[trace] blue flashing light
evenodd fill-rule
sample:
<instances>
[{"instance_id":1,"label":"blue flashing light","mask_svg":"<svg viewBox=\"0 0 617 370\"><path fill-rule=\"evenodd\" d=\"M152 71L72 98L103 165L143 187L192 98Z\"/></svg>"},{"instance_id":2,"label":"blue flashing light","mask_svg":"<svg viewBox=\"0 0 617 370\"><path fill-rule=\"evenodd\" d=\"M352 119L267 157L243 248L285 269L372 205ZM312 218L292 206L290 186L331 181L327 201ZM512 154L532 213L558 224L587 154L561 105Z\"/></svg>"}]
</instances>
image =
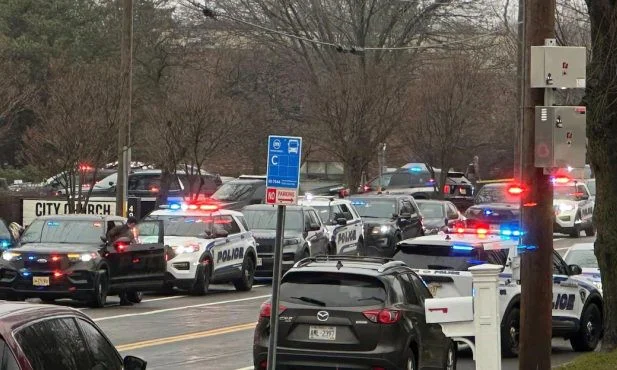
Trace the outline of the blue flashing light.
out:
<instances>
[{"instance_id":1,"label":"blue flashing light","mask_svg":"<svg viewBox=\"0 0 617 370\"><path fill-rule=\"evenodd\" d=\"M486 263L485 261L477 260L470 259L472 260L467 260L466 262L471 265L481 265Z\"/></svg>"},{"instance_id":2,"label":"blue flashing light","mask_svg":"<svg viewBox=\"0 0 617 370\"><path fill-rule=\"evenodd\" d=\"M519 252L534 251L538 249L538 247L536 246L531 245L527 246L523 245L521 245L517 247L517 248Z\"/></svg>"},{"instance_id":3,"label":"blue flashing light","mask_svg":"<svg viewBox=\"0 0 617 370\"><path fill-rule=\"evenodd\" d=\"M31 275L32 274L28 271L22 271L21 274L22 276L26 277Z\"/></svg>"},{"instance_id":4,"label":"blue flashing light","mask_svg":"<svg viewBox=\"0 0 617 370\"><path fill-rule=\"evenodd\" d=\"M422 168L418 167L411 167L410 170L410 172L421 172L422 170Z\"/></svg>"},{"instance_id":5,"label":"blue flashing light","mask_svg":"<svg viewBox=\"0 0 617 370\"><path fill-rule=\"evenodd\" d=\"M454 250L465 251L471 251L475 248L473 246L461 245L456 245L456 244L452 246L453 251Z\"/></svg>"},{"instance_id":6,"label":"blue flashing light","mask_svg":"<svg viewBox=\"0 0 617 370\"><path fill-rule=\"evenodd\" d=\"M501 235L506 236L511 236L513 235L513 231L508 229L504 229L500 231Z\"/></svg>"},{"instance_id":7,"label":"blue flashing light","mask_svg":"<svg viewBox=\"0 0 617 370\"><path fill-rule=\"evenodd\" d=\"M47 226L58 226L60 225L59 222L53 221L48 221L47 224Z\"/></svg>"},{"instance_id":8,"label":"blue flashing light","mask_svg":"<svg viewBox=\"0 0 617 370\"><path fill-rule=\"evenodd\" d=\"M491 215L493 212L491 210L487 209L482 212L486 215Z\"/></svg>"},{"instance_id":9,"label":"blue flashing light","mask_svg":"<svg viewBox=\"0 0 617 370\"><path fill-rule=\"evenodd\" d=\"M520 236L523 234L518 230L514 230L512 233L513 236Z\"/></svg>"},{"instance_id":10,"label":"blue flashing light","mask_svg":"<svg viewBox=\"0 0 617 370\"><path fill-rule=\"evenodd\" d=\"M34 261L36 257L34 256L29 256L28 259L32 261L33 259Z\"/></svg>"},{"instance_id":11,"label":"blue flashing light","mask_svg":"<svg viewBox=\"0 0 617 370\"><path fill-rule=\"evenodd\" d=\"M10 241L8 240L3 240L0 242L0 246L3 248L8 248L10 245Z\"/></svg>"},{"instance_id":12,"label":"blue flashing light","mask_svg":"<svg viewBox=\"0 0 617 370\"><path fill-rule=\"evenodd\" d=\"M179 210L181 207L181 205L177 203L171 203L173 204L169 204L169 208L172 210Z\"/></svg>"},{"instance_id":13,"label":"blue flashing light","mask_svg":"<svg viewBox=\"0 0 617 370\"><path fill-rule=\"evenodd\" d=\"M366 202L361 200L353 200L351 201L352 205L356 206L357 205L366 205Z\"/></svg>"}]
</instances>

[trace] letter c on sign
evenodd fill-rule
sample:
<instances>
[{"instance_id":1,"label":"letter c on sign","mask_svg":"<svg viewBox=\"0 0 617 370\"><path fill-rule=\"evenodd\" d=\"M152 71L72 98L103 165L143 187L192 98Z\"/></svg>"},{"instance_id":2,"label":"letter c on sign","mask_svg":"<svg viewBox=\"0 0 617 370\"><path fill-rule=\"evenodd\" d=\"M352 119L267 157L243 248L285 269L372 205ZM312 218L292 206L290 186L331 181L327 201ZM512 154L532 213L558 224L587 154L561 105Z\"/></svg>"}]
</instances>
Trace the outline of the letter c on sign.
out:
<instances>
[{"instance_id":1,"label":"letter c on sign","mask_svg":"<svg viewBox=\"0 0 617 370\"><path fill-rule=\"evenodd\" d=\"M274 165L278 165L278 160L277 162L278 157L277 155L273 155L271 158L271 163Z\"/></svg>"}]
</instances>

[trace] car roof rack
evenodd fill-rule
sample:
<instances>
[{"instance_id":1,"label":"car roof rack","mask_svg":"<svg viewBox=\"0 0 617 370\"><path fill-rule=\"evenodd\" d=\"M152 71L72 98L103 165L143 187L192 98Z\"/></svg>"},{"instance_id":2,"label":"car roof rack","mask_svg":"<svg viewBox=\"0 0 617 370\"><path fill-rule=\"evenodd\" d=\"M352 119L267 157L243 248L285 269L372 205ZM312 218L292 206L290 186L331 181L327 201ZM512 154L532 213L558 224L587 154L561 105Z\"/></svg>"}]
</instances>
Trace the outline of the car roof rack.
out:
<instances>
[{"instance_id":1,"label":"car roof rack","mask_svg":"<svg viewBox=\"0 0 617 370\"><path fill-rule=\"evenodd\" d=\"M318 256L308 257L303 259L295 264L294 267L302 267L307 265L313 262L319 262L336 261L340 262L344 261L351 262L359 262L380 263L384 266L380 266L380 270L384 268L386 269L397 266L405 265L405 263L401 261L396 261L391 258L383 257L361 256L357 256L325 255L316 255Z\"/></svg>"}]
</instances>

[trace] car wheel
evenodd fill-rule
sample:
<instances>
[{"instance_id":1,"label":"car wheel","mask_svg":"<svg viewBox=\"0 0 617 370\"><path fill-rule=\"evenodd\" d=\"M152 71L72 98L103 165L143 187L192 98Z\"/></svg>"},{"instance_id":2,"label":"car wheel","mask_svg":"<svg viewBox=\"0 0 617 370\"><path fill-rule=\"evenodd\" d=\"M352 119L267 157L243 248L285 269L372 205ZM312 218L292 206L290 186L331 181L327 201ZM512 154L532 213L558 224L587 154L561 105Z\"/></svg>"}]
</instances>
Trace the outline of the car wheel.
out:
<instances>
[{"instance_id":1,"label":"car wheel","mask_svg":"<svg viewBox=\"0 0 617 370\"><path fill-rule=\"evenodd\" d=\"M190 291L191 295L205 295L208 291L210 282L211 272L211 263L202 264L203 267L197 272L194 284Z\"/></svg>"},{"instance_id":2,"label":"car wheel","mask_svg":"<svg viewBox=\"0 0 617 370\"><path fill-rule=\"evenodd\" d=\"M446 353L445 359L444 360L444 364L443 368L446 370L456 370L457 362L457 347L454 341L450 341L450 344Z\"/></svg>"},{"instance_id":3,"label":"car wheel","mask_svg":"<svg viewBox=\"0 0 617 370\"><path fill-rule=\"evenodd\" d=\"M596 304L592 303L584 309L580 322L580 328L577 334L570 339L571 345L574 350L580 352L587 352L595 350L600 340L603 325L602 318L602 313Z\"/></svg>"},{"instance_id":4,"label":"car wheel","mask_svg":"<svg viewBox=\"0 0 617 370\"><path fill-rule=\"evenodd\" d=\"M405 353L405 357L404 368L406 370L417 370L418 368L418 363L415 355L413 351L412 351L410 347Z\"/></svg>"},{"instance_id":5,"label":"car wheel","mask_svg":"<svg viewBox=\"0 0 617 370\"><path fill-rule=\"evenodd\" d=\"M519 352L520 326L520 311L518 307L514 307L507 313L504 319L504 324L501 329L501 338L502 356L509 358L518 356Z\"/></svg>"},{"instance_id":6,"label":"car wheel","mask_svg":"<svg viewBox=\"0 0 617 370\"><path fill-rule=\"evenodd\" d=\"M89 306L95 308L101 308L105 306L107 298L108 286L108 279L107 272L104 270L98 273L99 274L95 287L94 291L90 300L88 303Z\"/></svg>"},{"instance_id":7,"label":"car wheel","mask_svg":"<svg viewBox=\"0 0 617 370\"><path fill-rule=\"evenodd\" d=\"M246 256L243 262L242 269L242 278L238 279L233 282L235 289L239 291L250 291L253 285L255 272L255 264L250 256Z\"/></svg>"},{"instance_id":8,"label":"car wheel","mask_svg":"<svg viewBox=\"0 0 617 370\"><path fill-rule=\"evenodd\" d=\"M584 229L586 236L590 237L595 236L595 228L593 224L590 225L590 226Z\"/></svg>"},{"instance_id":9,"label":"car wheel","mask_svg":"<svg viewBox=\"0 0 617 370\"><path fill-rule=\"evenodd\" d=\"M573 238L579 238L581 230L580 223L578 224L575 222L578 220L580 220L580 216L578 213L575 217L575 221L573 228L569 235Z\"/></svg>"},{"instance_id":10,"label":"car wheel","mask_svg":"<svg viewBox=\"0 0 617 370\"><path fill-rule=\"evenodd\" d=\"M127 292L127 298L129 302L134 303L139 303L142 301L143 297L143 292L139 291L129 291L131 292Z\"/></svg>"}]
</instances>

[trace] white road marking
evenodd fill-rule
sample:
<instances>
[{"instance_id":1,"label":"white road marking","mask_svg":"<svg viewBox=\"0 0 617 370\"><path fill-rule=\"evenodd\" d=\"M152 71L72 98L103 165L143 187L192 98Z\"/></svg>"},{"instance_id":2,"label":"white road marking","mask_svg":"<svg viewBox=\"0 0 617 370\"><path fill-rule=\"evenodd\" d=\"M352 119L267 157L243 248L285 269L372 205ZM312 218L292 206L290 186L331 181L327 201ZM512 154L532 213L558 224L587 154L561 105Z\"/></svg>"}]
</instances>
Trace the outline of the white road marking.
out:
<instances>
[{"instance_id":1,"label":"white road marking","mask_svg":"<svg viewBox=\"0 0 617 370\"><path fill-rule=\"evenodd\" d=\"M92 320L96 322L114 319L131 317L140 316L151 315L168 312L183 310L190 308L204 307L211 306L227 304L267 298L271 295L263 295L261 296L251 297L231 300L212 302L200 304L183 306L176 307L145 312L140 313L136 313L117 315L98 318L95 318Z\"/></svg>"},{"instance_id":2,"label":"white road marking","mask_svg":"<svg viewBox=\"0 0 617 370\"><path fill-rule=\"evenodd\" d=\"M141 301L144 302L149 302L167 300L174 299L178 298L189 297L185 295L180 295L178 296L172 296L156 298L144 300Z\"/></svg>"},{"instance_id":3,"label":"white road marking","mask_svg":"<svg viewBox=\"0 0 617 370\"><path fill-rule=\"evenodd\" d=\"M254 366L250 366L248 367L247 367L236 369L237 370L253 370L254 368Z\"/></svg>"}]
</instances>

